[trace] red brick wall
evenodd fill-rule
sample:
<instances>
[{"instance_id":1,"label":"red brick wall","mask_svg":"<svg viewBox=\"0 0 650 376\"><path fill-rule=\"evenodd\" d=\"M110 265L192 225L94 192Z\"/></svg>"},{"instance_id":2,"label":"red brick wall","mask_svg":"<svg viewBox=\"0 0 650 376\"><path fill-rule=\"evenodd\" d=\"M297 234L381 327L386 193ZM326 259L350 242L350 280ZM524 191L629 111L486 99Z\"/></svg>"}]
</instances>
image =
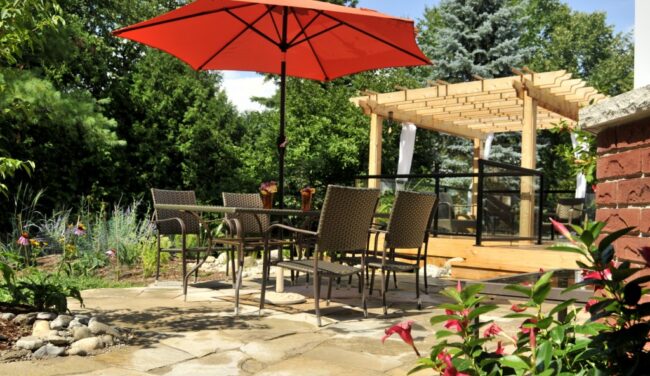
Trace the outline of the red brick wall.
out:
<instances>
[{"instance_id":1,"label":"red brick wall","mask_svg":"<svg viewBox=\"0 0 650 376\"><path fill-rule=\"evenodd\" d=\"M615 244L616 251L619 257L630 259L639 259L635 251L644 246L650 246L650 119L644 119L639 121L611 128L601 132L597 138L598 148L597 179L596 202L597 206L596 221L609 221L604 232L612 232L630 226L637 227L631 235L621 239Z\"/></svg>"}]
</instances>

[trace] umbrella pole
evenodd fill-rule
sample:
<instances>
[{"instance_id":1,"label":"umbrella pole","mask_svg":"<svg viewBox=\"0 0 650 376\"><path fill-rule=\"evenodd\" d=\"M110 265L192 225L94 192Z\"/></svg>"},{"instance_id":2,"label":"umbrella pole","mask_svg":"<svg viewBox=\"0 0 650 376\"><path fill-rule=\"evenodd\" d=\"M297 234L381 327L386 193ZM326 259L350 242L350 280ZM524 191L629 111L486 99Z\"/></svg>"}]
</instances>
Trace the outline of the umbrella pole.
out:
<instances>
[{"instance_id":1,"label":"umbrella pole","mask_svg":"<svg viewBox=\"0 0 650 376\"><path fill-rule=\"evenodd\" d=\"M278 142L279 164L279 182L278 187L279 207L284 209L284 165L286 142L285 132L286 92L286 61L282 60L281 65L280 99L280 122Z\"/></svg>"}]
</instances>

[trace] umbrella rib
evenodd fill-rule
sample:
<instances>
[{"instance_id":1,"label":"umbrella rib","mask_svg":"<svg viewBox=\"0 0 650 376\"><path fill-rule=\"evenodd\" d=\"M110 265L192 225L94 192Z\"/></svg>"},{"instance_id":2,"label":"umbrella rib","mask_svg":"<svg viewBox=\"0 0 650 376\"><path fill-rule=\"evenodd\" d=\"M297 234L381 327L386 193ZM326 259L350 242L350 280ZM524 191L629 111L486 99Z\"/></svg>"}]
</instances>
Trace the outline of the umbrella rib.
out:
<instances>
[{"instance_id":1,"label":"umbrella rib","mask_svg":"<svg viewBox=\"0 0 650 376\"><path fill-rule=\"evenodd\" d=\"M332 26L318 32L308 37L305 33L305 38L298 41L292 44L290 47L293 47L308 41L339 27L343 25L344 24L339 23L337 24Z\"/></svg>"},{"instance_id":2,"label":"umbrella rib","mask_svg":"<svg viewBox=\"0 0 650 376\"><path fill-rule=\"evenodd\" d=\"M255 24L272 11L275 6L269 7L265 13L254 21L254 22L250 24L243 19L237 15L227 10L226 12L236 19L248 27L244 30L250 29L257 34L278 47L280 47L280 43L275 41L268 36L264 33L254 27Z\"/></svg>"},{"instance_id":3,"label":"umbrella rib","mask_svg":"<svg viewBox=\"0 0 650 376\"><path fill-rule=\"evenodd\" d=\"M322 15L323 11L318 11L316 15L306 24L304 28L303 28L301 24L302 31L302 34L306 36L305 32L312 24L318 17ZM294 43L298 38L301 34L301 33L299 33L288 43L291 47ZM297 21L298 19L294 11L294 17L295 17Z\"/></svg>"},{"instance_id":4,"label":"umbrella rib","mask_svg":"<svg viewBox=\"0 0 650 376\"><path fill-rule=\"evenodd\" d=\"M326 71L310 39L306 33L306 29L301 23L296 14L294 9L292 8L291 10L293 15L301 29L301 33L305 36L307 42L313 54L317 61L326 81L329 81L329 76ZM290 47L294 47L295 45L294 46L290 46Z\"/></svg>"},{"instance_id":5,"label":"umbrella rib","mask_svg":"<svg viewBox=\"0 0 650 376\"><path fill-rule=\"evenodd\" d=\"M275 19L271 13L270 17L273 25L275 29L278 40L281 40L282 37L281 36L280 31L276 23ZM268 5L266 6L268 9L272 9L272 7Z\"/></svg>"},{"instance_id":6,"label":"umbrella rib","mask_svg":"<svg viewBox=\"0 0 650 376\"><path fill-rule=\"evenodd\" d=\"M212 55L203 63L198 67L198 70L202 70L206 65L222 52L242 35L249 29L253 29L253 25L264 17L271 12L272 8L270 8L257 18L253 23L249 24L243 21L236 16L229 12L229 14L243 22L246 27L242 30L235 36ZM272 43L277 45L277 43L271 40Z\"/></svg>"},{"instance_id":7,"label":"umbrella rib","mask_svg":"<svg viewBox=\"0 0 650 376\"><path fill-rule=\"evenodd\" d=\"M138 24L114 31L113 34L118 36L126 32L147 28L164 24L172 22L181 21L186 19L199 17L209 15L226 11L227 12L233 9L239 9L247 7L255 6L255 4L245 4L241 5L238 5L227 8L222 8L215 10L205 11L193 14L181 16L159 21L149 23L144 25Z\"/></svg>"},{"instance_id":8,"label":"umbrella rib","mask_svg":"<svg viewBox=\"0 0 650 376\"><path fill-rule=\"evenodd\" d=\"M349 23L332 16L331 14L324 13L324 17L325 16L339 22L348 27L371 38L376 40L393 48L408 55L417 59L427 64L430 64L430 61L415 54L391 42L370 33L360 28Z\"/></svg>"}]
</instances>

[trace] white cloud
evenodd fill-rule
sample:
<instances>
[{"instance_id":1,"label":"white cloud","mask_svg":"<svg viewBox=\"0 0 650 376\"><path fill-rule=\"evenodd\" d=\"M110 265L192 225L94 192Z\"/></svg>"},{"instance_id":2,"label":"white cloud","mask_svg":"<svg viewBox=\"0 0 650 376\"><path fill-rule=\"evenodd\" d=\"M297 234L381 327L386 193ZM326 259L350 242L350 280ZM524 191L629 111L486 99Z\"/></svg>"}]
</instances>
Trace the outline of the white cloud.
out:
<instances>
[{"instance_id":1,"label":"white cloud","mask_svg":"<svg viewBox=\"0 0 650 376\"><path fill-rule=\"evenodd\" d=\"M265 108L258 103L251 101L251 97L270 97L276 92L276 85L269 81L265 82L263 76L255 73L232 71L223 71L223 87L229 99L236 107L240 112L249 111L259 111Z\"/></svg>"}]
</instances>

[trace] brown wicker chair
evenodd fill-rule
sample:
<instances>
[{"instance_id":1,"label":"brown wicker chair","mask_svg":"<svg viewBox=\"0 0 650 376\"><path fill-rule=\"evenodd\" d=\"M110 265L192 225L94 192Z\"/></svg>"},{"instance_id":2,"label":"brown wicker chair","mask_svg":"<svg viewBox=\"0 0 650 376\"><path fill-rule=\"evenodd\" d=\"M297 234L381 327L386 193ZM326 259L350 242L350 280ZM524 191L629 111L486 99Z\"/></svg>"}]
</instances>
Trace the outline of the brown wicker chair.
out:
<instances>
[{"instance_id":1,"label":"brown wicker chair","mask_svg":"<svg viewBox=\"0 0 650 376\"><path fill-rule=\"evenodd\" d=\"M194 273L196 283L198 271L205 259L212 251L212 238L209 228L199 216L193 213L170 210L155 209L154 214L154 221L157 231L156 281L158 280L160 272L160 252L180 253L182 262L183 292L186 299L189 277ZM196 205L195 191L186 191L164 190L152 188L151 191L154 204ZM181 236L181 243L180 247L173 245L168 248L161 248L161 235ZM205 246L187 247L187 235L196 235L199 245L204 235L207 243ZM189 255L196 256L196 264L191 270L187 271L187 264L190 260ZM201 260L201 253L206 257Z\"/></svg>"},{"instance_id":2,"label":"brown wicker chair","mask_svg":"<svg viewBox=\"0 0 650 376\"><path fill-rule=\"evenodd\" d=\"M352 251L364 251L367 247L368 234L380 193L378 189L366 189L336 186L328 186L320 217L318 228L316 232L296 228L280 224L271 225L267 231L268 235L273 228L277 228L317 238L313 257L311 259L279 261L276 266L305 273L313 274L315 312L318 326L321 326L319 302L322 277L329 278L328 300L331 293L331 279L358 274L364 312L367 317L367 309L364 282L364 258L362 257L360 269L333 261L323 261L323 253L327 252L332 260L336 260L340 254ZM263 278L260 301L260 312L264 309L266 284L266 274ZM265 263L269 264L268 252L265 252ZM268 274L268 269L264 267L264 272Z\"/></svg>"},{"instance_id":3,"label":"brown wicker chair","mask_svg":"<svg viewBox=\"0 0 650 376\"><path fill-rule=\"evenodd\" d=\"M370 283L370 293L371 295L376 269L381 269L381 291L384 314L387 314L386 292L388 285L390 273L415 271L416 294L418 309L421 309L419 281L419 264L423 260L425 268L425 292L427 288L426 264L428 247L428 237L433 217L437 208L437 199L435 194L403 191L398 191L386 230L373 229L376 235L375 242L375 254L377 254L377 241L379 234L384 233L384 247L381 257L368 257L366 264L372 271ZM395 252L399 249L417 249L417 255ZM400 261L396 259L406 259L411 262ZM424 254L422 254L422 246L424 242Z\"/></svg>"},{"instance_id":4,"label":"brown wicker chair","mask_svg":"<svg viewBox=\"0 0 650 376\"><path fill-rule=\"evenodd\" d=\"M236 214L227 214L224 219L228 229L228 233L226 237L218 238L214 239L215 244L219 244L232 247L237 255L236 257L238 266L235 269L235 258L234 253L230 255L233 283L235 290L235 313L238 314L239 310L239 292L242 282L242 276L245 253L263 250L265 245L264 239L264 235L271 225L270 218L266 215L258 215L242 213ZM231 193L223 192L223 198L224 206L244 208L263 208L262 200L259 194L253 193ZM281 247L292 244L291 240L271 239L268 245L280 247L279 253L281 254Z\"/></svg>"}]
</instances>

